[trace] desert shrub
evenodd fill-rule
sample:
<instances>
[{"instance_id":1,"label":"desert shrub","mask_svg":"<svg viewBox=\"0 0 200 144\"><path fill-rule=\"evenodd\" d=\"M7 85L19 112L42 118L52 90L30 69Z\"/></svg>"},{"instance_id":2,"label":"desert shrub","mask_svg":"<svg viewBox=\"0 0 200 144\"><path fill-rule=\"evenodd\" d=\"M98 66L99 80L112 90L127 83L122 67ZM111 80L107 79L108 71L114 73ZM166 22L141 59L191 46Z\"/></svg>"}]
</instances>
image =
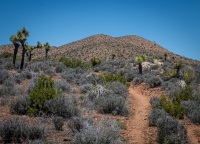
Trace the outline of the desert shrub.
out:
<instances>
[{"instance_id":1,"label":"desert shrub","mask_svg":"<svg viewBox=\"0 0 200 144\"><path fill-rule=\"evenodd\" d=\"M183 75L184 81L187 82L185 83L189 85L192 81L193 80L195 79L195 72L193 70L189 70L187 71L183 71Z\"/></svg>"},{"instance_id":2,"label":"desert shrub","mask_svg":"<svg viewBox=\"0 0 200 144\"><path fill-rule=\"evenodd\" d=\"M79 117L75 116L77 117L72 117L68 122L68 126L71 130L73 133L78 132L82 131L80 130L83 129L85 119L83 117Z\"/></svg>"},{"instance_id":3,"label":"desert shrub","mask_svg":"<svg viewBox=\"0 0 200 144\"><path fill-rule=\"evenodd\" d=\"M152 109L152 110L149 115L148 118L149 126L156 126L158 119L161 119L167 116L168 115L163 109L159 109L156 108Z\"/></svg>"},{"instance_id":4,"label":"desert shrub","mask_svg":"<svg viewBox=\"0 0 200 144\"><path fill-rule=\"evenodd\" d=\"M62 81L57 81L55 85L56 88L60 88L63 92L69 92L70 90L70 84L66 82Z\"/></svg>"},{"instance_id":5,"label":"desert shrub","mask_svg":"<svg viewBox=\"0 0 200 144\"><path fill-rule=\"evenodd\" d=\"M21 82L25 80L25 79L24 75L20 73L21 74L16 73L18 74L14 74L14 79L16 83L20 84Z\"/></svg>"},{"instance_id":6,"label":"desert shrub","mask_svg":"<svg viewBox=\"0 0 200 144\"><path fill-rule=\"evenodd\" d=\"M17 119L10 119L5 121L1 123L0 124L0 136L2 140L3 143L19 143L24 142L27 138L28 140L28 134L29 130L27 125L21 121Z\"/></svg>"},{"instance_id":7,"label":"desert shrub","mask_svg":"<svg viewBox=\"0 0 200 144\"><path fill-rule=\"evenodd\" d=\"M84 83L80 82L83 80L81 79L85 72L85 70L81 68L73 68L75 69L70 68L66 68L61 74L62 78L63 78L69 83L77 84L79 85Z\"/></svg>"},{"instance_id":8,"label":"desert shrub","mask_svg":"<svg viewBox=\"0 0 200 144\"><path fill-rule=\"evenodd\" d=\"M164 71L162 75L162 79L165 81L172 79L170 78L175 78L179 75L177 75L177 71L175 69L171 69L169 68L165 70Z\"/></svg>"},{"instance_id":9,"label":"desert shrub","mask_svg":"<svg viewBox=\"0 0 200 144\"><path fill-rule=\"evenodd\" d=\"M108 90L104 87L101 85L97 85L95 86L91 89L92 90L88 92L87 97L89 100L94 102L96 100L100 97L105 94L108 94Z\"/></svg>"},{"instance_id":10,"label":"desert shrub","mask_svg":"<svg viewBox=\"0 0 200 144\"><path fill-rule=\"evenodd\" d=\"M50 76L55 76L55 71L49 68L49 69L44 70L44 74Z\"/></svg>"},{"instance_id":11,"label":"desert shrub","mask_svg":"<svg viewBox=\"0 0 200 144\"><path fill-rule=\"evenodd\" d=\"M160 67L159 66L158 64L153 64L155 65L151 65L150 69L151 67L151 70L156 70Z\"/></svg>"},{"instance_id":12,"label":"desert shrub","mask_svg":"<svg viewBox=\"0 0 200 144\"><path fill-rule=\"evenodd\" d=\"M184 88L183 88L179 91L174 92L173 102L177 102L179 105L181 101L193 100L191 99L193 99L192 92L192 88L188 85Z\"/></svg>"},{"instance_id":13,"label":"desert shrub","mask_svg":"<svg viewBox=\"0 0 200 144\"><path fill-rule=\"evenodd\" d=\"M141 84L144 80L142 76L138 76L134 78L132 82L134 84Z\"/></svg>"},{"instance_id":14,"label":"desert shrub","mask_svg":"<svg viewBox=\"0 0 200 144\"><path fill-rule=\"evenodd\" d=\"M134 75L132 71L128 72L127 71L124 75L127 82L131 82L134 78Z\"/></svg>"},{"instance_id":15,"label":"desert shrub","mask_svg":"<svg viewBox=\"0 0 200 144\"><path fill-rule=\"evenodd\" d=\"M181 105L184 106L185 110L185 113L188 118L194 123L196 124L200 124L200 115L199 110L200 112L200 106L199 102L195 101L185 101L181 102Z\"/></svg>"},{"instance_id":16,"label":"desert shrub","mask_svg":"<svg viewBox=\"0 0 200 144\"><path fill-rule=\"evenodd\" d=\"M15 69L14 65L13 65L12 61L9 60L5 62L4 67L6 70L11 70ZM17 65L16 64L16 66L17 66Z\"/></svg>"},{"instance_id":17,"label":"desert shrub","mask_svg":"<svg viewBox=\"0 0 200 144\"><path fill-rule=\"evenodd\" d=\"M106 74L105 74L101 76L102 81L105 82L117 82L117 81L122 83L127 86L129 86L129 84L127 82L125 77L123 76L111 73L109 74L110 73Z\"/></svg>"},{"instance_id":18,"label":"desert shrub","mask_svg":"<svg viewBox=\"0 0 200 144\"><path fill-rule=\"evenodd\" d=\"M126 86L120 82L111 82L107 83L107 89L112 91L111 92L111 93L119 95L123 97L126 97L128 93L128 89L127 86Z\"/></svg>"},{"instance_id":19,"label":"desert shrub","mask_svg":"<svg viewBox=\"0 0 200 144\"><path fill-rule=\"evenodd\" d=\"M10 76L7 70L3 69L4 70L0 70L0 84L3 84L6 79L10 77Z\"/></svg>"},{"instance_id":20,"label":"desert shrub","mask_svg":"<svg viewBox=\"0 0 200 144\"><path fill-rule=\"evenodd\" d=\"M101 62L102 61L98 58L95 57L91 58L90 63L91 61L92 66L95 66L100 64Z\"/></svg>"},{"instance_id":21,"label":"desert shrub","mask_svg":"<svg viewBox=\"0 0 200 144\"><path fill-rule=\"evenodd\" d=\"M45 107L47 111L46 110L46 114L50 115L59 116L65 118L71 118L71 117L80 115L80 111L79 110L74 104L70 102L71 101L63 96L59 96L55 98L50 100L45 103Z\"/></svg>"},{"instance_id":22,"label":"desert shrub","mask_svg":"<svg viewBox=\"0 0 200 144\"><path fill-rule=\"evenodd\" d=\"M88 74L87 76L87 74L83 74L81 78L79 83L82 84L86 84L84 83L96 85L98 84L102 84L102 80L101 80L100 76L96 75L92 73Z\"/></svg>"},{"instance_id":23,"label":"desert shrub","mask_svg":"<svg viewBox=\"0 0 200 144\"><path fill-rule=\"evenodd\" d=\"M168 81L166 81L161 84L161 88L165 90L166 91L168 96L171 98L175 97L174 96L174 92L182 90L181 89L181 88L179 84L178 85L179 81L177 78L173 78Z\"/></svg>"},{"instance_id":24,"label":"desert shrub","mask_svg":"<svg viewBox=\"0 0 200 144\"><path fill-rule=\"evenodd\" d=\"M173 103L172 101L168 100L167 100L166 96L162 96L160 100L160 104L163 109L170 115L176 117L180 119L183 119L184 113L184 107L177 103Z\"/></svg>"},{"instance_id":25,"label":"desert shrub","mask_svg":"<svg viewBox=\"0 0 200 144\"><path fill-rule=\"evenodd\" d=\"M12 53L8 52L4 52L0 54L0 58L12 58Z\"/></svg>"},{"instance_id":26,"label":"desert shrub","mask_svg":"<svg viewBox=\"0 0 200 144\"><path fill-rule=\"evenodd\" d=\"M93 86L92 84L85 84L81 86L80 87L81 92L85 93L89 91L89 89L90 91Z\"/></svg>"},{"instance_id":27,"label":"desert shrub","mask_svg":"<svg viewBox=\"0 0 200 144\"><path fill-rule=\"evenodd\" d=\"M150 105L151 103L152 108L161 108L160 102L160 98L156 97L152 97L150 100Z\"/></svg>"},{"instance_id":28,"label":"desert shrub","mask_svg":"<svg viewBox=\"0 0 200 144\"><path fill-rule=\"evenodd\" d=\"M111 95L104 95L98 98L95 102L95 108L99 113L103 113L117 115L127 116L129 112L128 113L128 109L126 105L125 100L124 98L118 95L114 94L109 94Z\"/></svg>"},{"instance_id":29,"label":"desert shrub","mask_svg":"<svg viewBox=\"0 0 200 144\"><path fill-rule=\"evenodd\" d=\"M11 101L10 108L10 110L11 114L26 115L28 110L29 103L28 102L28 97L21 97L15 100Z\"/></svg>"},{"instance_id":30,"label":"desert shrub","mask_svg":"<svg viewBox=\"0 0 200 144\"><path fill-rule=\"evenodd\" d=\"M55 69L56 73L61 73L66 67L63 63L59 63L59 64L55 66Z\"/></svg>"},{"instance_id":31,"label":"desert shrub","mask_svg":"<svg viewBox=\"0 0 200 144\"><path fill-rule=\"evenodd\" d=\"M58 116L55 117L52 119L54 124L55 129L58 130L62 130L62 128L64 124L64 119L61 117L56 117Z\"/></svg>"},{"instance_id":32,"label":"desert shrub","mask_svg":"<svg viewBox=\"0 0 200 144\"><path fill-rule=\"evenodd\" d=\"M120 138L119 128L116 123L116 121L108 120L102 120L98 123L100 124L95 125L87 124L81 131L76 133L74 137L73 136L72 144L86 144L90 143L95 144L118 144L122 142L118 139Z\"/></svg>"},{"instance_id":33,"label":"desert shrub","mask_svg":"<svg viewBox=\"0 0 200 144\"><path fill-rule=\"evenodd\" d=\"M13 77L8 77L3 83L1 90L1 95L13 95L17 94L18 91L17 90L14 79Z\"/></svg>"},{"instance_id":34,"label":"desert shrub","mask_svg":"<svg viewBox=\"0 0 200 144\"><path fill-rule=\"evenodd\" d=\"M74 58L68 59L70 58L61 58L60 57L59 62L61 62L67 67L71 68L75 68L79 67L88 69L90 67L88 66L90 65L86 64L79 59Z\"/></svg>"},{"instance_id":35,"label":"desert shrub","mask_svg":"<svg viewBox=\"0 0 200 144\"><path fill-rule=\"evenodd\" d=\"M29 136L29 140L43 139L42 138L44 137L44 128L42 127L34 126L30 126L29 129L29 133L28 131Z\"/></svg>"},{"instance_id":36,"label":"desert shrub","mask_svg":"<svg viewBox=\"0 0 200 144\"><path fill-rule=\"evenodd\" d=\"M150 88L153 88L161 85L162 81L160 77L156 76L155 76L151 77L151 78L147 80L147 82Z\"/></svg>"},{"instance_id":37,"label":"desert shrub","mask_svg":"<svg viewBox=\"0 0 200 144\"><path fill-rule=\"evenodd\" d=\"M44 75L41 75L38 80L38 82L33 90L32 89L29 95L30 97L30 104L28 110L28 114L31 115L39 115L43 114L46 110L44 106L44 103L47 101L56 97L61 93L59 89L55 89L54 86L55 86L54 82L51 78Z\"/></svg>"},{"instance_id":38,"label":"desert shrub","mask_svg":"<svg viewBox=\"0 0 200 144\"><path fill-rule=\"evenodd\" d=\"M24 70L23 72L22 70L22 75L24 75L25 79L31 79L32 77L32 72L28 70Z\"/></svg>"},{"instance_id":39,"label":"desert shrub","mask_svg":"<svg viewBox=\"0 0 200 144\"><path fill-rule=\"evenodd\" d=\"M180 141L180 143L184 143L184 144L188 143L187 131L186 130L183 124L179 123L179 121L178 120L174 118L169 116L165 116L165 117L158 119L157 123L156 124L157 128L158 126L158 141L159 143L163 143L169 141ZM172 136L173 134L173 138Z\"/></svg>"},{"instance_id":40,"label":"desert shrub","mask_svg":"<svg viewBox=\"0 0 200 144\"><path fill-rule=\"evenodd\" d=\"M30 92L34 89L35 89L37 82L38 84L39 75L36 75L36 77L35 75L29 83L27 90L28 94L30 94Z\"/></svg>"}]
</instances>

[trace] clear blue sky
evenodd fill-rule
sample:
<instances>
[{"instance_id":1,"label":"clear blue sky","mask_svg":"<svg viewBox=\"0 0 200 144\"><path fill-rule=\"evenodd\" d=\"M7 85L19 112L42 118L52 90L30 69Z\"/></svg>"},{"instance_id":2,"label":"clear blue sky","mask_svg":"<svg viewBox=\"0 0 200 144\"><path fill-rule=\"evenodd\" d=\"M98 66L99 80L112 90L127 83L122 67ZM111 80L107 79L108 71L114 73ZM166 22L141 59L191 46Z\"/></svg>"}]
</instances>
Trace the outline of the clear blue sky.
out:
<instances>
[{"instance_id":1,"label":"clear blue sky","mask_svg":"<svg viewBox=\"0 0 200 144\"><path fill-rule=\"evenodd\" d=\"M155 42L175 53L190 58L200 60L200 0L0 0L0 45L10 44L9 37L23 27L26 27L30 32L30 36L27 41L32 45L35 45L37 41L45 42L47 41L54 46L59 46L96 34L104 34L116 37L127 35L137 35Z\"/></svg>"}]
</instances>

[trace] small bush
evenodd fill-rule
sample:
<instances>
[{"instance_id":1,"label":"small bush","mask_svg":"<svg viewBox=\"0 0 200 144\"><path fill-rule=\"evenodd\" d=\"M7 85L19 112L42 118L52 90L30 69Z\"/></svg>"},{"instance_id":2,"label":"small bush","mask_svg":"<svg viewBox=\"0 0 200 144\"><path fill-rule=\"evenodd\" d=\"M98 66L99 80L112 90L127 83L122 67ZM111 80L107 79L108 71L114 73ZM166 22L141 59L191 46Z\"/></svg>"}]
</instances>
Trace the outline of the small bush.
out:
<instances>
[{"instance_id":1,"label":"small bush","mask_svg":"<svg viewBox=\"0 0 200 144\"><path fill-rule=\"evenodd\" d=\"M182 104L180 105L184 106L185 110L185 113L188 118L194 123L199 125L200 123L200 112L199 114L200 110L200 103L196 101L184 101L180 103Z\"/></svg>"},{"instance_id":2,"label":"small bush","mask_svg":"<svg viewBox=\"0 0 200 144\"><path fill-rule=\"evenodd\" d=\"M92 85L93 84L85 84L80 87L81 92L85 93L89 91L90 89L91 91Z\"/></svg>"},{"instance_id":3,"label":"small bush","mask_svg":"<svg viewBox=\"0 0 200 144\"><path fill-rule=\"evenodd\" d=\"M123 76L111 73L109 74L105 74L101 76L102 81L105 82L118 82L116 81L120 82L129 87L129 84L127 82L125 77Z\"/></svg>"},{"instance_id":4,"label":"small bush","mask_svg":"<svg viewBox=\"0 0 200 144\"><path fill-rule=\"evenodd\" d=\"M165 96L162 96L160 102L161 107L170 115L176 117L180 119L183 119L184 113L184 107L177 103L173 103L172 101L168 100L167 99Z\"/></svg>"},{"instance_id":5,"label":"small bush","mask_svg":"<svg viewBox=\"0 0 200 144\"><path fill-rule=\"evenodd\" d=\"M54 126L56 130L62 130L63 124L64 126L64 121L62 117L54 117L53 120Z\"/></svg>"},{"instance_id":6,"label":"small bush","mask_svg":"<svg viewBox=\"0 0 200 144\"><path fill-rule=\"evenodd\" d=\"M61 73L66 67L63 63L59 63L55 68L56 73Z\"/></svg>"},{"instance_id":7,"label":"small bush","mask_svg":"<svg viewBox=\"0 0 200 144\"><path fill-rule=\"evenodd\" d=\"M147 82L150 88L153 88L161 85L162 81L160 77L154 76L155 77L151 77L151 78L147 80Z\"/></svg>"},{"instance_id":8,"label":"small bush","mask_svg":"<svg viewBox=\"0 0 200 144\"><path fill-rule=\"evenodd\" d=\"M86 64L79 59L73 58L72 59L66 58L61 58L60 57L59 62L61 62L67 67L71 68L75 68L79 67L88 69L89 67L90 66Z\"/></svg>"},{"instance_id":9,"label":"small bush","mask_svg":"<svg viewBox=\"0 0 200 144\"><path fill-rule=\"evenodd\" d=\"M173 102L177 102L179 105L181 102L182 101L192 100L193 98L192 93L192 89L188 84L186 87L181 89L181 91L178 91L174 93Z\"/></svg>"},{"instance_id":10,"label":"small bush","mask_svg":"<svg viewBox=\"0 0 200 144\"><path fill-rule=\"evenodd\" d=\"M4 70L0 70L0 84L3 84L6 79L10 77L9 73L7 72L9 71L2 69Z\"/></svg>"},{"instance_id":11,"label":"small bush","mask_svg":"<svg viewBox=\"0 0 200 144\"><path fill-rule=\"evenodd\" d=\"M107 84L107 89L111 91L111 93L116 94L120 96L125 97L128 95L128 90L127 86L126 86L120 82L110 82L108 83Z\"/></svg>"},{"instance_id":12,"label":"small bush","mask_svg":"<svg viewBox=\"0 0 200 144\"><path fill-rule=\"evenodd\" d=\"M164 71L162 75L162 79L166 81L172 78L176 78L178 75L177 76L177 71L174 69L168 69L164 70Z\"/></svg>"},{"instance_id":13,"label":"small bush","mask_svg":"<svg viewBox=\"0 0 200 144\"><path fill-rule=\"evenodd\" d=\"M160 102L160 98L156 97L152 97L150 100L150 105L151 103L152 108L161 108Z\"/></svg>"},{"instance_id":14,"label":"small bush","mask_svg":"<svg viewBox=\"0 0 200 144\"><path fill-rule=\"evenodd\" d=\"M2 140L3 143L19 143L24 142L27 138L28 140L28 133L29 131L28 126L21 121L17 119L9 119L11 120L7 120L1 123L0 124L0 136Z\"/></svg>"},{"instance_id":15,"label":"small bush","mask_svg":"<svg viewBox=\"0 0 200 144\"><path fill-rule=\"evenodd\" d=\"M95 107L98 112L103 113L107 113L107 114L109 113L115 115L120 115L127 116L129 112L128 113L128 108L126 106L125 100L124 98L120 96L115 94L110 94L112 95L106 95L98 98L95 102Z\"/></svg>"},{"instance_id":16,"label":"small bush","mask_svg":"<svg viewBox=\"0 0 200 144\"><path fill-rule=\"evenodd\" d=\"M168 116L164 117L163 118L158 120L157 124L156 124L158 128L158 141L159 143L163 143L169 141L180 141L180 143L184 143L184 144L188 143L187 131L186 130L184 126L185 125L183 125L176 119L172 117ZM173 138L172 136L173 134Z\"/></svg>"},{"instance_id":17,"label":"small bush","mask_svg":"<svg viewBox=\"0 0 200 144\"><path fill-rule=\"evenodd\" d=\"M86 124L86 125L81 131L76 133L74 137L73 136L72 144L89 144L87 143L96 144L118 144L122 142L119 140L120 136L118 124L117 126L116 121L106 120L102 120L96 125Z\"/></svg>"},{"instance_id":18,"label":"small bush","mask_svg":"<svg viewBox=\"0 0 200 144\"><path fill-rule=\"evenodd\" d=\"M22 97L17 99L12 101L11 100L10 109L11 114L26 115L27 113L29 104L28 103L28 98L26 97Z\"/></svg>"},{"instance_id":19,"label":"small bush","mask_svg":"<svg viewBox=\"0 0 200 144\"><path fill-rule=\"evenodd\" d=\"M91 57L91 61L90 59L92 66L95 66L101 64L101 60L99 58L93 57L92 59Z\"/></svg>"},{"instance_id":20,"label":"small bush","mask_svg":"<svg viewBox=\"0 0 200 144\"><path fill-rule=\"evenodd\" d=\"M29 127L29 139L31 140L42 139L44 135L44 128L36 126L33 126Z\"/></svg>"},{"instance_id":21,"label":"small bush","mask_svg":"<svg viewBox=\"0 0 200 144\"><path fill-rule=\"evenodd\" d=\"M139 77L135 77L132 82L134 85L137 84L141 84L144 80L145 79L141 76L137 76Z\"/></svg>"},{"instance_id":22,"label":"small bush","mask_svg":"<svg viewBox=\"0 0 200 144\"><path fill-rule=\"evenodd\" d=\"M35 88L32 90L31 91L29 95L30 97L30 104L28 110L28 114L31 115L40 115L46 112L47 111L44 106L45 102L56 97L61 93L59 89L54 89L55 83L54 85L54 81L51 78L44 75L41 75L38 80L38 83L37 83Z\"/></svg>"},{"instance_id":23,"label":"small bush","mask_svg":"<svg viewBox=\"0 0 200 144\"><path fill-rule=\"evenodd\" d=\"M80 115L80 112L78 108L76 108L76 106L70 102L71 101L63 96L59 96L55 98L50 100L45 103L45 107L47 111L46 113L49 115L59 116L65 118L71 118L71 117Z\"/></svg>"},{"instance_id":24,"label":"small bush","mask_svg":"<svg viewBox=\"0 0 200 144\"><path fill-rule=\"evenodd\" d=\"M69 92L70 90L70 85L67 83L63 81L57 81L55 85L56 88L60 88L63 92Z\"/></svg>"},{"instance_id":25,"label":"small bush","mask_svg":"<svg viewBox=\"0 0 200 144\"><path fill-rule=\"evenodd\" d=\"M152 110L148 117L149 125L150 126L156 126L158 120L167 116L167 114L164 110L155 108L156 109L152 109Z\"/></svg>"},{"instance_id":26,"label":"small bush","mask_svg":"<svg viewBox=\"0 0 200 144\"><path fill-rule=\"evenodd\" d=\"M13 54L9 52L4 52L0 54L0 58L12 58Z\"/></svg>"},{"instance_id":27,"label":"small bush","mask_svg":"<svg viewBox=\"0 0 200 144\"><path fill-rule=\"evenodd\" d=\"M78 132L80 132L84 125L83 126L84 120L82 117L72 117L68 122L68 126L71 130L73 133Z\"/></svg>"},{"instance_id":28,"label":"small bush","mask_svg":"<svg viewBox=\"0 0 200 144\"><path fill-rule=\"evenodd\" d=\"M189 70L187 71L183 71L183 77L187 85L188 84L189 85L192 81L193 80L195 79L195 72L193 70Z\"/></svg>"}]
</instances>

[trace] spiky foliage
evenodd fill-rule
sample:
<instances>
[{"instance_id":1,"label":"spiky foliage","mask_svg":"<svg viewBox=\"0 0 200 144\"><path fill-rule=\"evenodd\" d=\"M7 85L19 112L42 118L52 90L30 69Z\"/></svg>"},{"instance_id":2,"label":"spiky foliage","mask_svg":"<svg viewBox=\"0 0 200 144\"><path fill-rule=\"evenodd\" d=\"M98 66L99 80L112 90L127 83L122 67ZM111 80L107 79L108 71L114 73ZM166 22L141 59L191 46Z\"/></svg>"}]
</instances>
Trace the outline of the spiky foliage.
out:
<instances>
[{"instance_id":1,"label":"spiky foliage","mask_svg":"<svg viewBox=\"0 0 200 144\"><path fill-rule=\"evenodd\" d=\"M49 51L51 46L50 45L47 41L44 45L45 51L45 55L47 61L48 51Z\"/></svg>"},{"instance_id":2,"label":"spiky foliage","mask_svg":"<svg viewBox=\"0 0 200 144\"><path fill-rule=\"evenodd\" d=\"M17 33L18 41L21 45L23 49L22 51L22 55L20 69L23 69L24 63L24 58L26 50L25 45L26 40L29 35L29 31L24 27L19 31Z\"/></svg>"},{"instance_id":3,"label":"spiky foliage","mask_svg":"<svg viewBox=\"0 0 200 144\"><path fill-rule=\"evenodd\" d=\"M42 48L43 46L43 44L42 43L38 41L37 44L37 48Z\"/></svg>"},{"instance_id":4,"label":"spiky foliage","mask_svg":"<svg viewBox=\"0 0 200 144\"><path fill-rule=\"evenodd\" d=\"M142 53L141 55L139 55L135 57L135 61L138 65L139 70L139 74L142 74L142 63L145 62L146 58Z\"/></svg>"},{"instance_id":5,"label":"spiky foliage","mask_svg":"<svg viewBox=\"0 0 200 144\"><path fill-rule=\"evenodd\" d=\"M13 61L13 65L15 66L16 57L18 52L18 49L20 45L18 41L19 39L17 35L13 35L10 37L10 41L13 43L14 47Z\"/></svg>"},{"instance_id":6,"label":"spiky foliage","mask_svg":"<svg viewBox=\"0 0 200 144\"><path fill-rule=\"evenodd\" d=\"M166 61L168 53L167 55L166 51L164 54L165 60Z\"/></svg>"}]
</instances>

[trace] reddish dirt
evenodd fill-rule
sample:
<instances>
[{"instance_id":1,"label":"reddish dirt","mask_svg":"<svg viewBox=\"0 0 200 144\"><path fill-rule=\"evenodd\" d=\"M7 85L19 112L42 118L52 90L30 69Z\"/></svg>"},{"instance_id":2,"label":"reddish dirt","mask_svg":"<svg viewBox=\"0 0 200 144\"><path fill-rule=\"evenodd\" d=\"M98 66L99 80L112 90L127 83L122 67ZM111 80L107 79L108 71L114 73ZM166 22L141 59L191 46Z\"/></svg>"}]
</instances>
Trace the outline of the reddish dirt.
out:
<instances>
[{"instance_id":1,"label":"reddish dirt","mask_svg":"<svg viewBox=\"0 0 200 144\"><path fill-rule=\"evenodd\" d=\"M148 125L148 115L151 109L150 102L149 104L150 97L147 95L145 95L141 94L141 88L136 88L138 87L131 86L129 89L130 97L129 95L130 101L130 109L132 113L128 120L126 121L126 125L127 129L124 135L128 140L128 143L133 144L147 144L152 143L150 144L156 143L156 128L150 127Z\"/></svg>"},{"instance_id":2,"label":"reddish dirt","mask_svg":"<svg viewBox=\"0 0 200 144\"><path fill-rule=\"evenodd\" d=\"M200 144L200 126L198 125L194 125L189 119L185 117L184 119L185 125L187 129L187 133L190 143L191 144Z\"/></svg>"}]
</instances>

